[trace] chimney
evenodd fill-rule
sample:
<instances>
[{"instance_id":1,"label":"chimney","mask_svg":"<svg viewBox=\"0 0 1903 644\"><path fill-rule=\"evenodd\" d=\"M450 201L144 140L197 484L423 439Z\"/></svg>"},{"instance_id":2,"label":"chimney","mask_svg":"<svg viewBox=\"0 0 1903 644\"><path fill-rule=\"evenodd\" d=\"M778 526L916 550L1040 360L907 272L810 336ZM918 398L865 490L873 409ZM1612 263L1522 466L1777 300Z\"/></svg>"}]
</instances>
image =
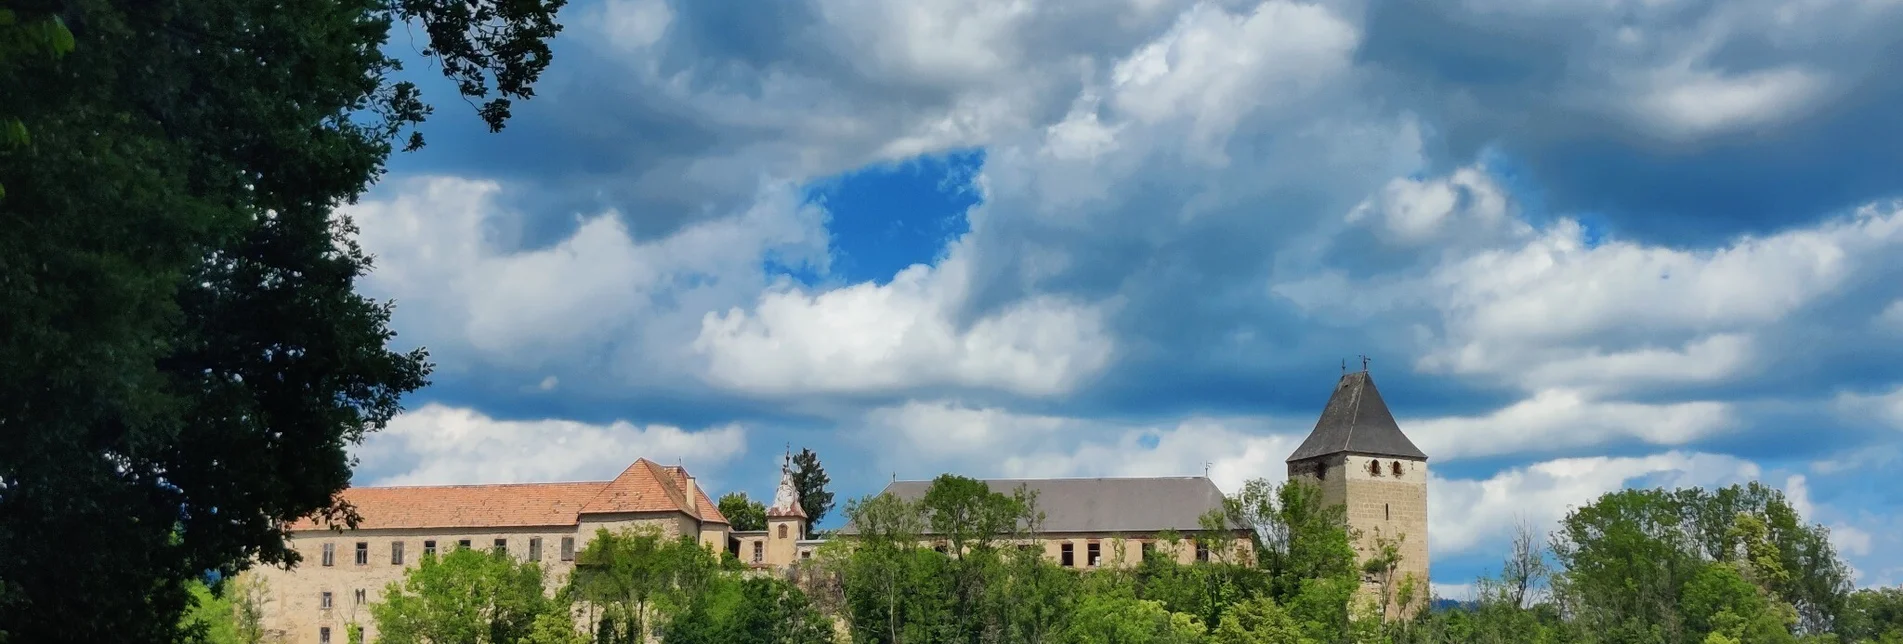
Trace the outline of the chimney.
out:
<instances>
[{"instance_id":1,"label":"chimney","mask_svg":"<svg viewBox=\"0 0 1903 644\"><path fill-rule=\"evenodd\" d=\"M690 475L686 474L685 470L681 470L686 482L685 488L686 506L690 513L698 515L700 511L698 504L699 492L695 478Z\"/></svg>"}]
</instances>

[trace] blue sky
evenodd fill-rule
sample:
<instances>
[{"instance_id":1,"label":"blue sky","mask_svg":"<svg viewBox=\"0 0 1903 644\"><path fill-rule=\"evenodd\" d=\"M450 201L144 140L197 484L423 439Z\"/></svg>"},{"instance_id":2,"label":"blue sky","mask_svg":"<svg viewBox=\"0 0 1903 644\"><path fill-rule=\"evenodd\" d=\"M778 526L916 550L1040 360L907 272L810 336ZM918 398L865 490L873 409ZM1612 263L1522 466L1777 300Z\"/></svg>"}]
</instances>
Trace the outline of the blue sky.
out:
<instances>
[{"instance_id":1,"label":"blue sky","mask_svg":"<svg viewBox=\"0 0 1903 644\"><path fill-rule=\"evenodd\" d=\"M1549 527L1567 508L1624 485L1719 485L1755 478L1787 490L1810 520L1827 525L1864 585L1903 582L1903 494L1889 482L1903 430L1903 150L1902 81L1885 72L1903 28L1903 6L1866 0L1817 0L1801 12L1773 0L1547 3L1518 0L1284 2L1041 2L797 0L741 11L718 2L591 0L569 5L551 70L505 131L490 135L420 64L411 66L439 107L423 151L393 157L390 174L348 211L378 263L362 289L397 303L398 344L429 347L438 366L432 386L407 400L408 412L359 448L359 485L606 479L637 457L687 464L711 489L769 496L786 446L818 450L842 499L873 493L892 477L1211 474L1222 487L1283 475L1283 460L1313 424L1345 359L1364 354L1402 427L1431 455L1433 580L1450 595L1498 562L1513 522Z\"/></svg>"}]
</instances>

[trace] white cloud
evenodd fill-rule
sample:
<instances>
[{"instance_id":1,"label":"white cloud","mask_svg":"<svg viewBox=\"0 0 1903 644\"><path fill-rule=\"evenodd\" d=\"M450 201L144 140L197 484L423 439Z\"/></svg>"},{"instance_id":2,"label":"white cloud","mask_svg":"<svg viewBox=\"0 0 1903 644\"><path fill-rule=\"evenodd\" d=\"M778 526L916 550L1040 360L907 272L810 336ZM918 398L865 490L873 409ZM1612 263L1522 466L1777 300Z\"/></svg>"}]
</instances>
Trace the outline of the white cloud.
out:
<instances>
[{"instance_id":1,"label":"white cloud","mask_svg":"<svg viewBox=\"0 0 1903 644\"><path fill-rule=\"evenodd\" d=\"M1234 14L1210 4L1198 4L1182 15L1170 31L1116 63L1112 76L1115 90L1111 103L1117 110L1144 124L1187 117L1191 124L1191 152L1220 163L1227 160L1220 147L1246 113L1302 103L1302 99L1331 84L1350 67L1359 36L1357 27L1324 5L1287 2L1263 2L1246 15Z\"/></svg>"},{"instance_id":2,"label":"white cloud","mask_svg":"<svg viewBox=\"0 0 1903 644\"><path fill-rule=\"evenodd\" d=\"M1380 230L1388 239L1405 244L1420 244L1431 241L1457 246L1496 237L1505 232L1524 236L1529 229L1518 217L1518 207L1483 166L1459 168L1444 178L1394 178L1378 193L1359 204L1346 218L1350 222L1374 221L1381 224Z\"/></svg>"},{"instance_id":3,"label":"white cloud","mask_svg":"<svg viewBox=\"0 0 1903 644\"><path fill-rule=\"evenodd\" d=\"M1705 401L1652 404L1594 400L1573 390L1543 390L1528 398L1480 416L1410 419L1401 423L1416 444L1439 461L1488 456L1532 454L1602 446L1621 440L1637 440L1648 444L1668 446L1684 445L1732 426L1737 421L1726 403Z\"/></svg>"},{"instance_id":4,"label":"white cloud","mask_svg":"<svg viewBox=\"0 0 1903 644\"><path fill-rule=\"evenodd\" d=\"M693 224L660 239L637 240L614 211L585 217L568 237L547 248L522 249L511 238L523 221L495 204L502 188L497 182L426 176L398 183L391 195L344 208L362 228L361 243L377 260L364 288L375 296L397 299L402 331L418 334L435 351L466 349L482 360L525 369L594 356L604 346L623 344L651 350L644 357L670 364L705 307L743 302L766 285L759 263L769 257L790 265L824 266L827 246L823 210L801 203L789 186L767 186L756 205L742 212Z\"/></svg>"},{"instance_id":5,"label":"white cloud","mask_svg":"<svg viewBox=\"0 0 1903 644\"><path fill-rule=\"evenodd\" d=\"M1304 433L1262 433L1261 427L1284 425L1270 419L1235 417L1195 417L1170 425L1147 425L1019 413L996 407L983 407L945 401L909 401L903 404L870 411L856 434L881 465L909 478L922 478L949 471L971 476L1017 478L1107 476L1197 476L1206 472L1223 490L1236 491L1247 480L1258 478L1280 481L1286 475L1285 459L1299 443Z\"/></svg>"},{"instance_id":6,"label":"white cloud","mask_svg":"<svg viewBox=\"0 0 1903 644\"><path fill-rule=\"evenodd\" d=\"M1903 298L1891 302L1877 318L1876 323L1882 328L1888 329L1896 332L1903 333Z\"/></svg>"},{"instance_id":7,"label":"white cloud","mask_svg":"<svg viewBox=\"0 0 1903 644\"><path fill-rule=\"evenodd\" d=\"M1568 510L1588 503L1603 494L1635 484L1670 487L1725 485L1755 478L1761 473L1757 464L1726 455L1674 451L1645 457L1600 457L1559 459L1508 469L1483 480L1442 479L1437 475L1430 481L1430 549L1434 554L1503 551L1511 526L1523 518L1538 530L1551 530Z\"/></svg>"},{"instance_id":8,"label":"white cloud","mask_svg":"<svg viewBox=\"0 0 1903 644\"><path fill-rule=\"evenodd\" d=\"M1794 119L1819 103L1829 89L1829 79L1821 72L1796 66L1785 66L1737 74L1726 74L1704 69L1688 69L1680 65L1647 73L1632 92L1638 99L1628 103L1638 119L1659 135L1679 139L1692 139L1749 128L1771 126Z\"/></svg>"},{"instance_id":9,"label":"white cloud","mask_svg":"<svg viewBox=\"0 0 1903 644\"><path fill-rule=\"evenodd\" d=\"M394 418L384 431L370 435L356 453L363 463L359 473L374 473L376 479L358 484L379 485L460 484L608 480L639 457L665 463L684 462L691 470L721 467L743 453L748 433L736 424L694 431L663 425L638 426L623 420L601 426L559 419L519 421L495 419L474 410L432 403Z\"/></svg>"},{"instance_id":10,"label":"white cloud","mask_svg":"<svg viewBox=\"0 0 1903 644\"><path fill-rule=\"evenodd\" d=\"M954 255L935 267L914 264L884 285L865 283L813 294L793 286L764 293L751 312L736 308L720 313L707 313L693 347L707 358L709 377L718 385L758 393L847 392L884 391L940 385L1002 389L1036 397L1066 393L1108 365L1115 345L1103 324L1107 305L1080 303L1057 297L1032 297L962 327L957 317L967 294L966 263L955 248Z\"/></svg>"},{"instance_id":11,"label":"white cloud","mask_svg":"<svg viewBox=\"0 0 1903 644\"><path fill-rule=\"evenodd\" d=\"M1859 422L1874 422L1882 426L1903 430L1903 385L1899 385L1887 392L1874 394L1846 393L1839 394L1832 403L1837 413Z\"/></svg>"}]
</instances>

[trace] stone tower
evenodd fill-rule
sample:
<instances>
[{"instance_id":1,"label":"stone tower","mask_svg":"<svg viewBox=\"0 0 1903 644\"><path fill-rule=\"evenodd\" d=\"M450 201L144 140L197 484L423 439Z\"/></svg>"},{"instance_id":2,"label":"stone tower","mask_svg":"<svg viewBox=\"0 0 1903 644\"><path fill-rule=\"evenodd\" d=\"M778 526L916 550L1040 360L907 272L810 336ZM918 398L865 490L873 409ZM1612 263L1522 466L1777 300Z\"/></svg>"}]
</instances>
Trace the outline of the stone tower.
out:
<instances>
[{"instance_id":1,"label":"stone tower","mask_svg":"<svg viewBox=\"0 0 1903 644\"><path fill-rule=\"evenodd\" d=\"M1305 480L1320 487L1324 503L1345 505L1348 526L1357 533L1356 548L1363 562L1378 554L1380 541L1398 542L1399 564L1391 575L1363 574L1363 597L1379 601L1384 586L1389 594L1388 616L1410 616L1427 602L1429 574L1427 494L1428 474L1427 456L1402 433L1365 368L1361 371L1342 375L1311 434L1287 459L1289 480ZM1402 607L1396 595L1409 577L1415 580L1412 603Z\"/></svg>"},{"instance_id":2,"label":"stone tower","mask_svg":"<svg viewBox=\"0 0 1903 644\"><path fill-rule=\"evenodd\" d=\"M798 492L791 475L790 449L783 462L781 477L773 503L766 511L767 533L765 551L765 560L774 565L785 565L795 562L797 542L804 539L806 535L808 517L801 506Z\"/></svg>"}]
</instances>

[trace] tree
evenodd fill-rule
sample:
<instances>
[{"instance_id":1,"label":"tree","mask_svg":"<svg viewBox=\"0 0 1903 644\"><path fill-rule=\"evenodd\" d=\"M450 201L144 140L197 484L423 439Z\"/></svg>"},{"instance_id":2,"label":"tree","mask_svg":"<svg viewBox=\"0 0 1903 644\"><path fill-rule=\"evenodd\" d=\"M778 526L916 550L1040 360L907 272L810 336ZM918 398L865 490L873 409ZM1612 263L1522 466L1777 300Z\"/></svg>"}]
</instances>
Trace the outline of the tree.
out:
<instances>
[{"instance_id":1,"label":"tree","mask_svg":"<svg viewBox=\"0 0 1903 644\"><path fill-rule=\"evenodd\" d=\"M705 593L671 621L662 640L663 644L819 644L833 641L830 621L811 606L807 598L788 582L773 578L752 577L740 580L723 579L714 590Z\"/></svg>"},{"instance_id":2,"label":"tree","mask_svg":"<svg viewBox=\"0 0 1903 644\"><path fill-rule=\"evenodd\" d=\"M15 43L21 28L55 17L74 41L64 56L0 53L0 122L32 136L0 145L0 308L8 320L0 329L0 430L9 440L0 461L0 569L9 597L0 606L0 631L30 642L173 642L191 601L188 581L209 570L228 576L252 564L294 565L298 558L283 545L286 525L312 514L350 524L355 515L334 497L350 481L349 447L398 413L401 396L424 385L429 369L423 352L390 350L389 305L357 295L354 281L370 267L348 221L333 214L379 177L396 138L419 125L430 111L414 85L394 80L399 62L383 53L393 24L421 24L429 53L494 130L506 121L510 100L524 99L547 63L560 0L361 0L291 4L259 0L25 0L7 3L13 24L0 26L0 42Z\"/></svg>"},{"instance_id":3,"label":"tree","mask_svg":"<svg viewBox=\"0 0 1903 644\"><path fill-rule=\"evenodd\" d=\"M834 495L827 490L830 480L821 465L816 454L812 450L804 448L793 459L794 468L792 474L793 483L798 495L801 508L806 513L809 524L816 526L834 506Z\"/></svg>"},{"instance_id":4,"label":"tree","mask_svg":"<svg viewBox=\"0 0 1903 644\"><path fill-rule=\"evenodd\" d=\"M718 502L718 508L721 514L727 518L732 529L736 531L757 531L766 529L765 507L761 502L750 500L744 492L731 492L721 497Z\"/></svg>"},{"instance_id":5,"label":"tree","mask_svg":"<svg viewBox=\"0 0 1903 644\"><path fill-rule=\"evenodd\" d=\"M1214 644L1316 644L1315 640L1305 637L1295 620L1271 599L1265 596L1258 596L1238 603L1223 616L1219 625L1212 634Z\"/></svg>"},{"instance_id":6,"label":"tree","mask_svg":"<svg viewBox=\"0 0 1903 644\"><path fill-rule=\"evenodd\" d=\"M1190 644L1203 641L1206 631L1203 625L1190 615L1170 612L1159 602L1139 599L1126 593L1108 592L1087 594L1080 603L1067 628L1064 641L1079 644Z\"/></svg>"},{"instance_id":7,"label":"tree","mask_svg":"<svg viewBox=\"0 0 1903 644\"><path fill-rule=\"evenodd\" d=\"M1903 644L1903 588L1890 587L1859 590L1849 595L1840 630L1845 642L1860 644L1867 642L1886 644Z\"/></svg>"},{"instance_id":8,"label":"tree","mask_svg":"<svg viewBox=\"0 0 1903 644\"><path fill-rule=\"evenodd\" d=\"M519 562L503 553L458 547L442 557L426 553L401 581L391 583L385 590L383 600L369 607L378 632L378 641L387 644L430 644L452 642L476 644L515 644L539 632L538 621L567 614L567 609L545 595L543 570L536 562Z\"/></svg>"},{"instance_id":9,"label":"tree","mask_svg":"<svg viewBox=\"0 0 1903 644\"><path fill-rule=\"evenodd\" d=\"M657 623L661 623L685 609L712 584L720 566L714 555L690 536L669 539L652 527L635 527L616 532L601 529L585 549L577 554L575 571L570 578L568 591L575 599L601 609L603 618L597 629L613 641L645 642Z\"/></svg>"}]
</instances>

